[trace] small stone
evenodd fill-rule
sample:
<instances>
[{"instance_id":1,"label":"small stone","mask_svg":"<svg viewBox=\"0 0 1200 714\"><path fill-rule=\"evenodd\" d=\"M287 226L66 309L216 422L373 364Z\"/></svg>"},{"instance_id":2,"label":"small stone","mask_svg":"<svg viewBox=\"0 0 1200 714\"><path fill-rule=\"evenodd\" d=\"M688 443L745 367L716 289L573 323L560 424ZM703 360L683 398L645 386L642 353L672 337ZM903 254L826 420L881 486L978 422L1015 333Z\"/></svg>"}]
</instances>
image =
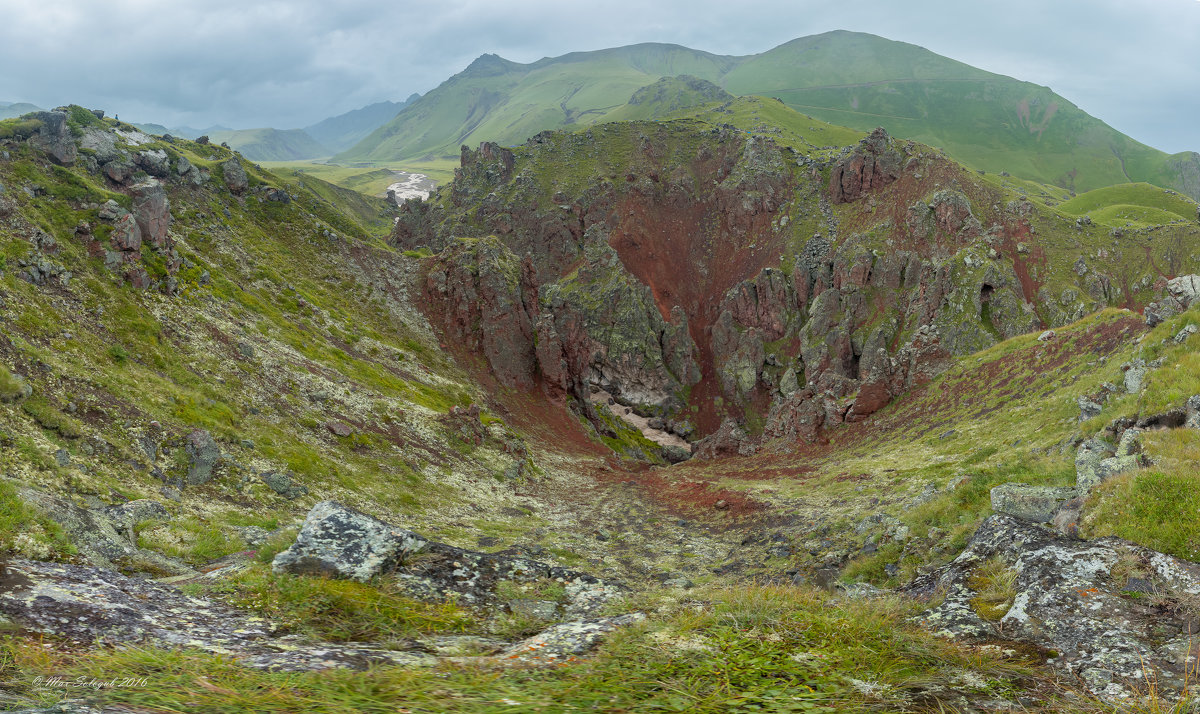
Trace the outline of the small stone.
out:
<instances>
[{"instance_id":1,"label":"small stone","mask_svg":"<svg viewBox=\"0 0 1200 714\"><path fill-rule=\"evenodd\" d=\"M350 437L354 432L354 428L342 421L328 421L325 425L330 432L336 436L343 437Z\"/></svg>"},{"instance_id":2,"label":"small stone","mask_svg":"<svg viewBox=\"0 0 1200 714\"><path fill-rule=\"evenodd\" d=\"M682 576L668 579L663 582L663 586L668 588L687 589L694 587L694 583L686 577Z\"/></svg>"},{"instance_id":3,"label":"small stone","mask_svg":"<svg viewBox=\"0 0 1200 714\"><path fill-rule=\"evenodd\" d=\"M272 472L261 475L261 480L276 493L289 499L295 499L307 493L306 487L294 483L288 474L275 472Z\"/></svg>"},{"instance_id":4,"label":"small stone","mask_svg":"<svg viewBox=\"0 0 1200 714\"><path fill-rule=\"evenodd\" d=\"M717 510L727 510L730 504L724 499L720 499L714 503L713 507Z\"/></svg>"},{"instance_id":5,"label":"small stone","mask_svg":"<svg viewBox=\"0 0 1200 714\"><path fill-rule=\"evenodd\" d=\"M557 619L558 613L558 603L554 601L531 599L516 599L508 602L509 610L515 615L531 619L549 621Z\"/></svg>"},{"instance_id":6,"label":"small stone","mask_svg":"<svg viewBox=\"0 0 1200 714\"><path fill-rule=\"evenodd\" d=\"M55 452L54 456L56 464L61 467L65 467L70 465L71 459L69 452L64 449L59 449Z\"/></svg>"},{"instance_id":7,"label":"small stone","mask_svg":"<svg viewBox=\"0 0 1200 714\"><path fill-rule=\"evenodd\" d=\"M1047 330L1042 333L1038 336L1038 341L1045 342L1054 339L1055 335L1055 330Z\"/></svg>"}]
</instances>

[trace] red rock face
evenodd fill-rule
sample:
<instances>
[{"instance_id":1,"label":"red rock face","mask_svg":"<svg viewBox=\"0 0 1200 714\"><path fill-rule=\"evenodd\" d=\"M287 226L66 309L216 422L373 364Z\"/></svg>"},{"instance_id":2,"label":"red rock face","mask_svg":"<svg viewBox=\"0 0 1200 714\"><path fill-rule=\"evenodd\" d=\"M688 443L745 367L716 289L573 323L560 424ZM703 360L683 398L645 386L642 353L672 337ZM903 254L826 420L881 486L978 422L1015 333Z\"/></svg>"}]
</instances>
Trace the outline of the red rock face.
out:
<instances>
[{"instance_id":1,"label":"red rock face","mask_svg":"<svg viewBox=\"0 0 1200 714\"><path fill-rule=\"evenodd\" d=\"M901 154L891 146L891 139L882 128L877 128L852 152L837 162L832 169L829 190L830 199L834 204L852 202L895 181L901 171Z\"/></svg>"},{"instance_id":2,"label":"red rock face","mask_svg":"<svg viewBox=\"0 0 1200 714\"><path fill-rule=\"evenodd\" d=\"M970 242L988 239L1004 250L1020 221L989 217L994 226L985 233L971 206L987 211L958 168L936 157L897 146L883 131L876 131L838 161L829 184L769 140L715 128L678 151L678 129L639 127L625 139L633 154L619 163L597 161L584 135L545 135L531 140L520 163L500 146L465 152L456 180L437 202L405 204L392 238L399 246L444 248L458 237L474 237L473 249L451 246L432 262L427 285L433 316L450 338L483 355L501 384L525 389L540 386L552 400L577 399L584 414L592 384L670 421L686 423L689 435L715 435L696 451L701 456L753 450L755 441L738 435L752 412L765 420L765 437L820 442L826 429L867 418L906 390L930 380L948 365L951 352L974 348L981 328L970 320L969 309L982 288L963 286L959 261L948 260ZM984 279L1011 307L1029 291L1018 267L996 261ZM580 180L577 172L558 189L545 189L570 152L594 164L593 175ZM814 220L821 231L800 236L788 220ZM856 200L868 205L833 212L829 204ZM885 249L877 241L879 230L888 230Z\"/></svg>"}]
</instances>

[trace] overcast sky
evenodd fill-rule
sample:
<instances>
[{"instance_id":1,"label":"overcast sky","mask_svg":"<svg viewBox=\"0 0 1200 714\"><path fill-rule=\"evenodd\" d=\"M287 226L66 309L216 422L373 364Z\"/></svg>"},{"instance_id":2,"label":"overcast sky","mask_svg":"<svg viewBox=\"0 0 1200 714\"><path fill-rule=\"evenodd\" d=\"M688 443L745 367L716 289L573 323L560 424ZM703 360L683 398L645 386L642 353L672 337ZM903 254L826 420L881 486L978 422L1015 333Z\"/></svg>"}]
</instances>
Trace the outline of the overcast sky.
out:
<instances>
[{"instance_id":1,"label":"overcast sky","mask_svg":"<svg viewBox=\"0 0 1200 714\"><path fill-rule=\"evenodd\" d=\"M868 32L918 45L987 70L1046 85L1107 123L1139 140L1170 152L1200 149L1200 0L860 0L853 2L794 0L422 0L285 0L106 0L0 0L0 101L27 101L46 108L72 102L122 115L122 119L170 125L294 128L380 100L401 100L414 92L425 93L487 51L521 63L566 53L652 41L674 43L719 54L753 55L797 37L838 29Z\"/></svg>"}]
</instances>

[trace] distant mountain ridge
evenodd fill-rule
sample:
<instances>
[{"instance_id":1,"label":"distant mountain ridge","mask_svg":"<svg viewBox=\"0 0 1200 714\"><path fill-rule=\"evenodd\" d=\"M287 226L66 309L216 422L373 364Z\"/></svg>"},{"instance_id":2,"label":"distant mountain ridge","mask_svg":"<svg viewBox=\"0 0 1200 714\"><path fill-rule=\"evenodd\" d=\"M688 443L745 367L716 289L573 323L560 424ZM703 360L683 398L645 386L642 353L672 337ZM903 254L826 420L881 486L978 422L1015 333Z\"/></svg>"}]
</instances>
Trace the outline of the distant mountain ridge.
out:
<instances>
[{"instance_id":1,"label":"distant mountain ridge","mask_svg":"<svg viewBox=\"0 0 1200 714\"><path fill-rule=\"evenodd\" d=\"M883 126L892 134L934 145L974 168L1011 174L1081 192L1128 181L1144 181L1200 197L1200 154L1191 152L1169 155L1122 134L1048 88L979 69L910 44L861 33L837 31L797 39L760 54L738 57L717 55L676 45L649 43L542 59L525 65L487 53L400 112L357 145L335 157L337 161L376 162L455 157L461 144L473 145L486 140L512 146L543 130L598 123L619 117L635 92L663 78L686 74L712 83L730 94L775 96L793 108L825 121L862 130Z\"/></svg>"},{"instance_id":2,"label":"distant mountain ridge","mask_svg":"<svg viewBox=\"0 0 1200 714\"><path fill-rule=\"evenodd\" d=\"M41 111L41 107L25 102L0 102L0 119L14 118L30 112Z\"/></svg>"},{"instance_id":3,"label":"distant mountain ridge","mask_svg":"<svg viewBox=\"0 0 1200 714\"><path fill-rule=\"evenodd\" d=\"M248 159L256 161L283 161L315 158L330 155L329 149L321 145L302 129L281 130L270 128L253 129L213 132L208 135L211 142L218 143L227 143Z\"/></svg>"},{"instance_id":4,"label":"distant mountain ridge","mask_svg":"<svg viewBox=\"0 0 1200 714\"><path fill-rule=\"evenodd\" d=\"M406 106L420 98L420 94L414 93L402 102L385 101L376 103L329 118L304 128L304 131L318 143L334 152L339 152L350 148L368 136L372 131L386 123Z\"/></svg>"},{"instance_id":5,"label":"distant mountain ridge","mask_svg":"<svg viewBox=\"0 0 1200 714\"><path fill-rule=\"evenodd\" d=\"M351 147L394 116L403 108L421 96L415 93L402 102L379 102L326 119L302 129L277 129L269 127L250 129L234 129L217 125L202 130L189 127L169 127L155 123L133 123L142 131L155 135L171 134L191 139L206 135L216 143L226 143L249 159L256 161L280 161L303 160L324 157ZM0 102L0 118L4 118L4 104ZM17 116L28 111L37 111L36 107L9 116Z\"/></svg>"}]
</instances>

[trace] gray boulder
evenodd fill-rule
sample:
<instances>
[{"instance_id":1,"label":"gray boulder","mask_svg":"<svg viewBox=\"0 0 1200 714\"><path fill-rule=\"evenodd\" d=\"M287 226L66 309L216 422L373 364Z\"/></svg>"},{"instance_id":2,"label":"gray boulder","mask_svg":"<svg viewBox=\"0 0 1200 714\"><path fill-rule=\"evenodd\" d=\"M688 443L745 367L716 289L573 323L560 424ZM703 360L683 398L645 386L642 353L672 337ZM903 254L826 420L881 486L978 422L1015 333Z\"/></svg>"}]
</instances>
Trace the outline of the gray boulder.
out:
<instances>
[{"instance_id":1,"label":"gray boulder","mask_svg":"<svg viewBox=\"0 0 1200 714\"><path fill-rule=\"evenodd\" d=\"M294 499L307 494L307 488L302 485L296 484L287 473L271 472L262 475L261 480L276 493L288 499Z\"/></svg>"},{"instance_id":2,"label":"gray boulder","mask_svg":"<svg viewBox=\"0 0 1200 714\"><path fill-rule=\"evenodd\" d=\"M131 252L140 250L142 243L142 233L135 217L121 209L122 214L114 220L113 229L110 237L114 246L120 251Z\"/></svg>"},{"instance_id":3,"label":"gray boulder","mask_svg":"<svg viewBox=\"0 0 1200 714\"><path fill-rule=\"evenodd\" d=\"M514 644L502 652L497 659L503 662L546 665L554 664L585 653L594 647L607 634L621 627L634 624L646 618L641 612L624 615L564 623L553 626L534 636Z\"/></svg>"},{"instance_id":4,"label":"gray boulder","mask_svg":"<svg viewBox=\"0 0 1200 714\"><path fill-rule=\"evenodd\" d=\"M221 168L225 183L229 190L236 195L242 194L249 187L249 180L246 173L237 157L233 157L221 164Z\"/></svg>"},{"instance_id":5,"label":"gray boulder","mask_svg":"<svg viewBox=\"0 0 1200 714\"><path fill-rule=\"evenodd\" d=\"M393 526L334 501L328 500L316 504L309 512L294 544L276 556L272 565L274 572L327 576L365 581L398 565L406 555L419 553L429 542L417 534Z\"/></svg>"},{"instance_id":6,"label":"gray boulder","mask_svg":"<svg viewBox=\"0 0 1200 714\"><path fill-rule=\"evenodd\" d=\"M221 459L220 449L208 431L204 430L193 430L186 439L185 448L190 460L186 481L190 485L202 485L212 479L214 468Z\"/></svg>"},{"instance_id":7,"label":"gray boulder","mask_svg":"<svg viewBox=\"0 0 1200 714\"><path fill-rule=\"evenodd\" d=\"M171 221L168 198L162 184L158 180L151 179L134 185L131 190L133 195L132 212L143 237L157 248L166 245L168 229Z\"/></svg>"},{"instance_id":8,"label":"gray boulder","mask_svg":"<svg viewBox=\"0 0 1200 714\"><path fill-rule=\"evenodd\" d=\"M1128 364L1124 374L1124 385L1126 392L1133 394L1137 394L1141 392L1144 385L1144 381L1148 368L1144 360L1140 359L1135 359Z\"/></svg>"},{"instance_id":9,"label":"gray boulder","mask_svg":"<svg viewBox=\"0 0 1200 714\"><path fill-rule=\"evenodd\" d=\"M164 178L170 175L170 162L166 151L159 149L147 150L139 152L135 160L138 166L142 168L149 175L160 178Z\"/></svg>"},{"instance_id":10,"label":"gray boulder","mask_svg":"<svg viewBox=\"0 0 1200 714\"><path fill-rule=\"evenodd\" d=\"M1017 483L1007 483L993 488L990 493L992 509L998 513L1003 513L1029 522L1042 523L1051 521L1055 514L1063 504L1075 498L1078 494L1076 489L1068 487L1035 486Z\"/></svg>"},{"instance_id":11,"label":"gray boulder","mask_svg":"<svg viewBox=\"0 0 1200 714\"><path fill-rule=\"evenodd\" d=\"M1085 396L1080 396L1077 401L1080 411L1079 421L1085 421L1099 415L1104 407L1099 403Z\"/></svg>"},{"instance_id":12,"label":"gray boulder","mask_svg":"<svg viewBox=\"0 0 1200 714\"><path fill-rule=\"evenodd\" d=\"M1128 428L1122 434L1115 453L1115 457L1127 457L1143 453L1140 438L1143 430L1138 428Z\"/></svg>"},{"instance_id":13,"label":"gray boulder","mask_svg":"<svg viewBox=\"0 0 1200 714\"><path fill-rule=\"evenodd\" d=\"M1177 300L1185 309L1190 307L1200 299L1200 275L1190 274L1170 279L1167 284L1167 291L1169 295Z\"/></svg>"}]
</instances>

